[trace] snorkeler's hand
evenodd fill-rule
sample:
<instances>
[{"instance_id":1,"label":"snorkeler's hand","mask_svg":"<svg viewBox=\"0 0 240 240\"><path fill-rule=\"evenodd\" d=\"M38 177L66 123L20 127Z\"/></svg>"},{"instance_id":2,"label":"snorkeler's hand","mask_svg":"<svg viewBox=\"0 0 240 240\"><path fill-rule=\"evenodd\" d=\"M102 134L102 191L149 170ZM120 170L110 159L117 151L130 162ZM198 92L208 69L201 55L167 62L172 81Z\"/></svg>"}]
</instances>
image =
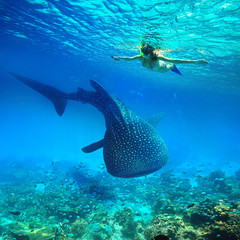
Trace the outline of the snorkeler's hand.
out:
<instances>
[{"instance_id":1,"label":"snorkeler's hand","mask_svg":"<svg viewBox=\"0 0 240 240\"><path fill-rule=\"evenodd\" d=\"M203 59L196 60L197 62L195 63L200 64L209 64L209 62Z\"/></svg>"},{"instance_id":2,"label":"snorkeler's hand","mask_svg":"<svg viewBox=\"0 0 240 240\"><path fill-rule=\"evenodd\" d=\"M113 59L119 61L120 60L118 56L111 56Z\"/></svg>"}]
</instances>

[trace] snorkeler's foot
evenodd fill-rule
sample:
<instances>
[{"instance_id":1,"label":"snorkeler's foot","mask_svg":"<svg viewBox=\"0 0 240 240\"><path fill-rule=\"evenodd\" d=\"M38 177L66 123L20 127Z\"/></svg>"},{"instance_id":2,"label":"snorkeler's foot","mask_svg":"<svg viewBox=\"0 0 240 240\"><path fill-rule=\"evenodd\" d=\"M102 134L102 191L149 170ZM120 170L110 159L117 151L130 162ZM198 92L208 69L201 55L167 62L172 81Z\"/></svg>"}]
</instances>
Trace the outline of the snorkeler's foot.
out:
<instances>
[{"instance_id":1,"label":"snorkeler's foot","mask_svg":"<svg viewBox=\"0 0 240 240\"><path fill-rule=\"evenodd\" d=\"M111 56L111 58L113 58L115 60L119 61L120 59L116 56Z\"/></svg>"},{"instance_id":2,"label":"snorkeler's foot","mask_svg":"<svg viewBox=\"0 0 240 240\"><path fill-rule=\"evenodd\" d=\"M175 65L174 65L172 69L170 70L180 75L183 75L181 73Z\"/></svg>"}]
</instances>

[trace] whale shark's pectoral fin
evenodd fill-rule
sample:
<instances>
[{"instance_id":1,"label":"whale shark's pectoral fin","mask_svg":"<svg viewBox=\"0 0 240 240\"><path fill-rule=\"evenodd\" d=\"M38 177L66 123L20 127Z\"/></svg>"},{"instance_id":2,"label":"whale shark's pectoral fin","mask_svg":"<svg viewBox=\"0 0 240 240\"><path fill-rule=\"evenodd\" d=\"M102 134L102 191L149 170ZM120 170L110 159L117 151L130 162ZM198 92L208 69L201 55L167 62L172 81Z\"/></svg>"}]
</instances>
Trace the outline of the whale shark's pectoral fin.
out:
<instances>
[{"instance_id":1,"label":"whale shark's pectoral fin","mask_svg":"<svg viewBox=\"0 0 240 240\"><path fill-rule=\"evenodd\" d=\"M95 151L103 147L104 139L103 139L99 141L91 144L90 145L83 148L82 149L83 152L86 153L90 153Z\"/></svg>"},{"instance_id":2,"label":"whale shark's pectoral fin","mask_svg":"<svg viewBox=\"0 0 240 240\"><path fill-rule=\"evenodd\" d=\"M155 128L156 128L160 121L164 118L165 114L163 111L162 113L156 114L154 115L150 118L146 120L147 122Z\"/></svg>"}]
</instances>

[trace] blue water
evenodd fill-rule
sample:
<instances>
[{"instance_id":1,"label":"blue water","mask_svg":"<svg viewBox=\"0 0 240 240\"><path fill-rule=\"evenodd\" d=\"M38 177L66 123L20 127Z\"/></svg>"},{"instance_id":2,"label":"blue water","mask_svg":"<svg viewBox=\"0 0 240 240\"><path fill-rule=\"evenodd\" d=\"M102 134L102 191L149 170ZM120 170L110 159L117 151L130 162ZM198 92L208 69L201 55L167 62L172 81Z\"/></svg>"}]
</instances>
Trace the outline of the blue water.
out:
<instances>
[{"instance_id":1,"label":"blue water","mask_svg":"<svg viewBox=\"0 0 240 240\"><path fill-rule=\"evenodd\" d=\"M158 4L150 1L146 4L140 2L124 1L118 4L110 1L99 1L92 3L79 3L75 1L1 1L1 50L0 54L1 94L1 159L13 157L17 159L42 157L53 158L59 160L66 158L70 159L83 158L93 167L102 162L101 151L85 156L79 148L102 138L105 128L102 115L90 106L72 102L68 105L66 113L61 119L56 115L50 103L11 77L8 72L12 71L52 85L66 91L75 91L77 87L89 88L88 80L93 79L103 84L108 91L121 99L141 117L147 117L162 111L166 112L166 117L157 130L167 142L172 162L182 163L208 162L223 170L228 162L236 168L240 154L239 122L240 118L240 85L238 76L239 58L239 29L240 25L237 15L240 5L236 2L223 1L207 2L181 1L177 4L162 2ZM178 66L184 76L179 76L171 72L164 74L155 73L143 68L139 62L112 61L110 55L131 56L138 54L138 47L143 39L167 49L171 48L175 50L171 57L191 59L203 58L209 61L210 65L184 65Z\"/></svg>"},{"instance_id":2,"label":"blue water","mask_svg":"<svg viewBox=\"0 0 240 240\"><path fill-rule=\"evenodd\" d=\"M157 173L169 170L175 170L175 176L180 176L184 170L189 177L193 178L202 163L201 174L206 175L215 170L224 170L227 176L233 176L240 167L240 80L239 76L240 58L240 1L186 1L136 1L128 0L118 1L106 0L90 1L64 0L17 0L1 0L0 5L0 162L2 166L1 173L5 168L11 169L12 164L19 163L27 169L39 167L50 168L52 162L64 162L61 166L62 170L82 161L94 175L104 163L101 149L88 155L82 152L81 148L103 138L105 130L105 122L100 112L92 106L70 101L63 116L59 117L49 101L12 77L8 72L14 72L58 88L67 92L75 91L79 87L90 89L89 79L94 79L103 85L108 92L118 97L138 115L146 119L159 112L165 112L166 116L159 125L157 130L167 144L171 162ZM168 57L187 59L207 59L209 65L177 65L183 76L170 72L164 74L156 73L142 67L140 62L114 61L110 56L133 56L139 54L139 46L142 39L156 47L160 46L163 50L172 49ZM17 180L5 172L0 181L6 183Z\"/></svg>"}]
</instances>

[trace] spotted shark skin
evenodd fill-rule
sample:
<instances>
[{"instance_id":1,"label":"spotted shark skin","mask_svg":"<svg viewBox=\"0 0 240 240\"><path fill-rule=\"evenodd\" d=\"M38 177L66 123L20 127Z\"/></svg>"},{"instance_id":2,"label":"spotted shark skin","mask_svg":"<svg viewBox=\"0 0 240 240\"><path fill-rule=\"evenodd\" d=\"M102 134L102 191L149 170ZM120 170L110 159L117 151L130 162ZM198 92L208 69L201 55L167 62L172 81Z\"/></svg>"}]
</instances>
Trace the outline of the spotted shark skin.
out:
<instances>
[{"instance_id":1,"label":"spotted shark skin","mask_svg":"<svg viewBox=\"0 0 240 240\"><path fill-rule=\"evenodd\" d=\"M140 118L123 103L115 97L110 95L100 84L92 80L89 82L95 91L87 91L78 87L78 91L73 93L66 93L47 85L14 73L9 73L22 82L51 100L59 116L63 114L68 100L75 100L84 103L88 103L94 106L103 113L106 124L106 131L103 139L88 146L82 149L85 153L89 153L101 148L103 148L103 156L108 173L116 177L125 178L130 178L144 176L155 172L163 167L167 162L169 157L165 143L155 130L155 128L164 115L162 113L158 114L147 120Z\"/></svg>"}]
</instances>

